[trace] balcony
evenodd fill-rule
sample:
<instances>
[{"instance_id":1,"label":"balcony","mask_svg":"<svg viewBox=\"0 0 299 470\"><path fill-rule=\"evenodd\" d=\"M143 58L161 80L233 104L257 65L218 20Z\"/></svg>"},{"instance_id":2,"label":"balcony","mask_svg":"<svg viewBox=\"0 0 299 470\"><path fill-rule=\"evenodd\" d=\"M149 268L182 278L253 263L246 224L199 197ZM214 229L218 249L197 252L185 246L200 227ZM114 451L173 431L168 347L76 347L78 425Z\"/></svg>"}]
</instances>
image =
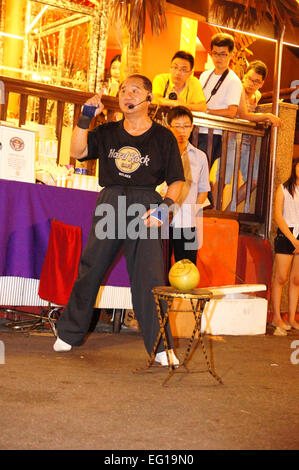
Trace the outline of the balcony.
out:
<instances>
[{"instance_id":1,"label":"balcony","mask_svg":"<svg viewBox=\"0 0 299 470\"><path fill-rule=\"evenodd\" d=\"M204 210L205 216L237 219L241 225L248 227L255 226L261 231L268 211L267 200L269 162L270 154L269 149L270 133L269 128L237 119L228 119L201 113L194 113L194 130L192 136L192 142L196 146L200 127L206 128L208 135L208 146L207 155L210 163L211 157L213 134L217 128L222 131L222 153L217 178L218 182L214 200L214 208ZM61 152L63 136L63 128L71 129L75 126L81 111L82 106L92 93L27 81L8 77L0 76L5 97L2 101L0 117L2 121L11 122L18 126L23 126L34 122L38 124L52 127L58 141L58 149L57 163L61 162ZM103 102L106 112L98 119L92 119L91 128L103 121L108 121L113 119L116 113L120 111L117 98L103 96ZM247 180L245 185L241 178L240 171L242 163L242 143L246 140L249 145L249 156L246 171ZM151 117L162 124L166 123L167 108L151 105L150 110ZM89 174L95 174L96 170L95 162L91 160L88 164ZM231 177L227 183L226 171L228 167L230 162ZM243 184L243 197L240 203L240 188ZM258 168L254 168L255 155L258 162ZM216 171L215 164L211 171L215 177ZM72 159L68 163L76 164ZM254 180L254 171L258 173Z\"/></svg>"}]
</instances>

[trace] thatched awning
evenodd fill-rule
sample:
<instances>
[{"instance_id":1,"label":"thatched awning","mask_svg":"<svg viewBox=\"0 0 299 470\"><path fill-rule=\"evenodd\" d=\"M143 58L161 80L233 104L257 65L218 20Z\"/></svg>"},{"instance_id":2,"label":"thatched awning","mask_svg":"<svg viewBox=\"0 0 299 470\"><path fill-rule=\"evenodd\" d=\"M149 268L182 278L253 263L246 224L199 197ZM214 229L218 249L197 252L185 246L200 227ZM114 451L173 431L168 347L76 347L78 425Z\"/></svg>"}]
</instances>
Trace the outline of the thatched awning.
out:
<instances>
[{"instance_id":1,"label":"thatched awning","mask_svg":"<svg viewBox=\"0 0 299 470\"><path fill-rule=\"evenodd\" d=\"M233 0L211 0L211 4L209 14L209 22L212 16L217 20L217 24L230 27L241 30L259 34L264 34L276 38L278 37L279 31L285 27L286 32L284 41L291 42L298 45L299 27L299 4L297 0Z\"/></svg>"}]
</instances>

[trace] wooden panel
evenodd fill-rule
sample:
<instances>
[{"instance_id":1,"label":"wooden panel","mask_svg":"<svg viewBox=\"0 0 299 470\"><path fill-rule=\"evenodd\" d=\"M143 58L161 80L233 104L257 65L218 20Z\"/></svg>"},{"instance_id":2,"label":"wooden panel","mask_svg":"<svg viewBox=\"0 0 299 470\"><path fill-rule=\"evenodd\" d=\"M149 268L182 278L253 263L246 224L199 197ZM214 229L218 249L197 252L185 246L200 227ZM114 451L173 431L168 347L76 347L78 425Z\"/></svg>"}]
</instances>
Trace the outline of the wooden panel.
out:
<instances>
[{"instance_id":1,"label":"wooden panel","mask_svg":"<svg viewBox=\"0 0 299 470\"><path fill-rule=\"evenodd\" d=\"M251 145L249 157L249 162L248 166L247 179L246 189L245 202L245 212L249 212L250 208L250 199L252 187L253 175L254 165L256 146L257 137L255 136L251 136ZM260 162L261 155L259 155L259 160Z\"/></svg>"},{"instance_id":2,"label":"wooden panel","mask_svg":"<svg viewBox=\"0 0 299 470\"><path fill-rule=\"evenodd\" d=\"M197 147L199 126L206 127L208 131L208 147L207 151L209 160L211 160L213 134L215 129L223 130L222 145L222 156L220 160L220 172L219 197L216 202L216 210L205 210L205 215L209 217L234 218L240 221L260 222L264 220L267 209L267 169L269 165L269 128L265 131L265 127L237 119L229 119L204 113L194 112L194 131L192 137L193 144ZM227 132L234 132L262 137L261 165L258 182L255 213L222 211L222 203L227 152ZM49 99L57 104L56 129L59 152L60 148L65 103L71 103L75 106L72 126L76 124L83 105L94 93L43 84L9 77L0 76L5 86L5 104L1 106L1 119L5 121L7 117L7 105L10 93L20 94L20 102L19 125L25 123L28 104L28 97L38 97L39 101L38 118L38 123L44 125L47 121L47 104ZM108 119L120 110L117 98L103 95L102 99ZM156 121L164 124L169 108L162 106L150 105L150 114ZM100 119L92 120L91 127L103 123ZM89 163L89 170L93 175L95 165ZM71 164L76 163L71 158Z\"/></svg>"},{"instance_id":3,"label":"wooden panel","mask_svg":"<svg viewBox=\"0 0 299 470\"><path fill-rule=\"evenodd\" d=\"M39 101L39 110L38 123L42 125L44 125L46 122L46 115L47 103L47 99L43 98L40 98Z\"/></svg>"},{"instance_id":4,"label":"wooden panel","mask_svg":"<svg viewBox=\"0 0 299 470\"><path fill-rule=\"evenodd\" d=\"M241 142L242 136L239 132L236 135L236 144L235 161L234 165L233 178L232 197L231 208L232 210L236 210L237 203L238 183L238 178L240 166L241 152Z\"/></svg>"},{"instance_id":5,"label":"wooden panel","mask_svg":"<svg viewBox=\"0 0 299 470\"><path fill-rule=\"evenodd\" d=\"M57 108L56 127L56 135L58 142L59 142L57 159L57 163L59 163L60 151L60 145L62 132L63 122L63 117L65 105L66 104L62 101L58 101L57 104Z\"/></svg>"},{"instance_id":6,"label":"wooden panel","mask_svg":"<svg viewBox=\"0 0 299 470\"><path fill-rule=\"evenodd\" d=\"M26 120L26 115L28 100L28 95L22 94L20 99L20 103L19 122L19 126L21 126L25 124Z\"/></svg>"},{"instance_id":7,"label":"wooden panel","mask_svg":"<svg viewBox=\"0 0 299 470\"><path fill-rule=\"evenodd\" d=\"M228 132L227 131L223 131L222 140L222 146L221 157L218 162L219 168L219 178L217 187L216 198L216 209L221 211L222 207L223 195L223 191L225 184L226 163L227 159L228 134Z\"/></svg>"}]
</instances>

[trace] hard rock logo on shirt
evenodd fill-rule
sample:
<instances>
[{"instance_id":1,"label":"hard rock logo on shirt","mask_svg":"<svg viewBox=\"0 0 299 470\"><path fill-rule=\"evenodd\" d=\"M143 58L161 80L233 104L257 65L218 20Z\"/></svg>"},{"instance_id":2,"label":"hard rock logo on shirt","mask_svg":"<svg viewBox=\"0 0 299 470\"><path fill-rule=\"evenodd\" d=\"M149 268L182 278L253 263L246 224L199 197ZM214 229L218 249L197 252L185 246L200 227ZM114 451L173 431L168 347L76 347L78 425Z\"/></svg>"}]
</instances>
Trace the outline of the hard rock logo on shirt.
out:
<instances>
[{"instance_id":1,"label":"hard rock logo on shirt","mask_svg":"<svg viewBox=\"0 0 299 470\"><path fill-rule=\"evenodd\" d=\"M130 174L134 172L142 165L148 166L150 159L148 155L142 157L138 149L131 147L127 146L123 147L117 151L111 148L109 153L108 158L114 158L116 166L120 172L119 174L130 178Z\"/></svg>"}]
</instances>

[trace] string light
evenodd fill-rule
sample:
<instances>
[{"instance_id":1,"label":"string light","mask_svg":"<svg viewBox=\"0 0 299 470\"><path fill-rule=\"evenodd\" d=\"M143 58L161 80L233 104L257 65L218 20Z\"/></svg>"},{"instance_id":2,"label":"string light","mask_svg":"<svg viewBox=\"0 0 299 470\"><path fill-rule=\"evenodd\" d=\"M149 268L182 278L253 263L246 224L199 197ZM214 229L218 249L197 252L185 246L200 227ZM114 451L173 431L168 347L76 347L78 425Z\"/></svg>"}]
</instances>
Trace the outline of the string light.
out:
<instances>
[{"instance_id":1,"label":"string light","mask_svg":"<svg viewBox=\"0 0 299 470\"><path fill-rule=\"evenodd\" d=\"M0 36L3 36L16 39L23 40L24 40L24 37L9 33L4 32L0 32Z\"/></svg>"},{"instance_id":2,"label":"string light","mask_svg":"<svg viewBox=\"0 0 299 470\"><path fill-rule=\"evenodd\" d=\"M273 42L277 42L277 40L276 39L261 35L253 33L240 30L215 24L213 23L209 23L209 24L218 28L224 29L235 32L247 35L258 38L267 40ZM283 44L289 46L298 48L299 46L298 44L295 44L287 42L283 42ZM299 3L299 0L296 1Z\"/></svg>"}]
</instances>

